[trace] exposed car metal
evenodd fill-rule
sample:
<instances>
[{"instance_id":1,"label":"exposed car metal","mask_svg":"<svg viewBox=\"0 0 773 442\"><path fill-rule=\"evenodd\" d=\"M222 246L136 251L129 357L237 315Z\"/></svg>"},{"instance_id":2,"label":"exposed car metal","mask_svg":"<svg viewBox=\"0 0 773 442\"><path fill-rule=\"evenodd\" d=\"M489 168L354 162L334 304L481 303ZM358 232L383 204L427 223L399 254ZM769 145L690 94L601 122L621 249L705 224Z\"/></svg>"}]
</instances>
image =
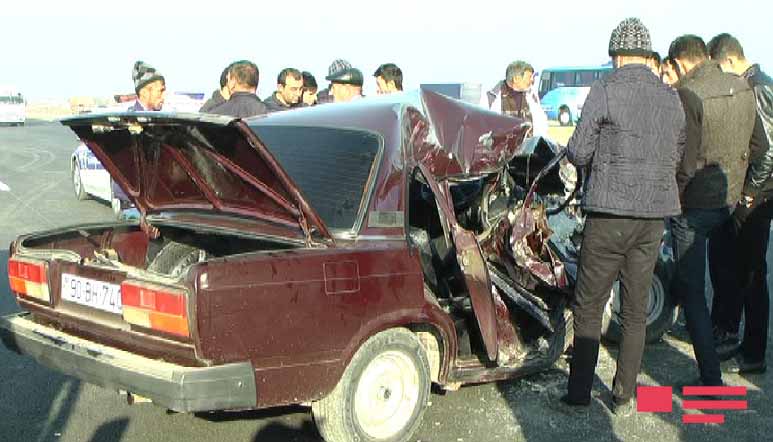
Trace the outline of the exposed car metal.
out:
<instances>
[{"instance_id":1,"label":"exposed car metal","mask_svg":"<svg viewBox=\"0 0 773 442\"><path fill-rule=\"evenodd\" d=\"M332 104L244 120L208 115L176 115L143 112L75 117L64 121L82 139L140 211L138 222L82 225L23 236L11 245L9 264L12 291L25 312L0 319L0 334L8 347L85 381L129 391L177 411L260 408L310 402L321 433L328 440L408 440L420 422L432 382L450 391L464 384L512 378L550 368L571 342L571 301L582 216L575 205L578 179L567 170L561 148L543 139L523 139L529 128L526 123L427 91L342 104Z\"/></svg>"}]
</instances>

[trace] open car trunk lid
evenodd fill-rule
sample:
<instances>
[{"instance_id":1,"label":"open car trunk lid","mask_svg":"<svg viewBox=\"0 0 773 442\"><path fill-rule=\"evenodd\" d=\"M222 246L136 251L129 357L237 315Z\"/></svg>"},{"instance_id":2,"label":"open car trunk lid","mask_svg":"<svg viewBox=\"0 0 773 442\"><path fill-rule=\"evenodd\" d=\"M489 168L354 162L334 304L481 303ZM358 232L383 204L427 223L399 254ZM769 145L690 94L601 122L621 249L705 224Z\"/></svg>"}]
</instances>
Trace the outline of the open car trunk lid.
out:
<instances>
[{"instance_id":1,"label":"open car trunk lid","mask_svg":"<svg viewBox=\"0 0 773 442\"><path fill-rule=\"evenodd\" d=\"M170 114L151 112L127 112L121 113L73 117L63 120L94 153L114 180L121 187L143 215L167 211L189 210L221 213L254 218L296 229L310 243L313 237L330 241L331 235L320 217L308 203L297 186L258 137L240 120L227 117L190 114Z\"/></svg>"}]
</instances>

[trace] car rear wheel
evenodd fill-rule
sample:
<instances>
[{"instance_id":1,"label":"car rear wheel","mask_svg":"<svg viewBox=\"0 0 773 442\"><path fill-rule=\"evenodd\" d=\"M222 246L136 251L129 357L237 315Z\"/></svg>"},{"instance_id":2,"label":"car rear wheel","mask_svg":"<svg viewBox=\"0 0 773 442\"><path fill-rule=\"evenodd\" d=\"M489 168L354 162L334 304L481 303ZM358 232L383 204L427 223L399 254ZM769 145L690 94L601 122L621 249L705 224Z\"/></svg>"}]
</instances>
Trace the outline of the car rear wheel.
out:
<instances>
[{"instance_id":1,"label":"car rear wheel","mask_svg":"<svg viewBox=\"0 0 773 442\"><path fill-rule=\"evenodd\" d=\"M88 199L88 194L86 193L81 179L80 168L78 161L74 161L72 171L72 179L75 193L77 200L84 200Z\"/></svg>"},{"instance_id":2,"label":"car rear wheel","mask_svg":"<svg viewBox=\"0 0 773 442\"><path fill-rule=\"evenodd\" d=\"M320 433L326 441L347 442L403 442L409 440L420 424L429 397L430 387L430 372L428 359L416 335L406 329L398 328L379 333L365 342L355 354L334 390L326 397L312 404L312 412Z\"/></svg>"},{"instance_id":3,"label":"car rear wheel","mask_svg":"<svg viewBox=\"0 0 773 442\"><path fill-rule=\"evenodd\" d=\"M653 275L653 280L649 293L646 312L646 343L658 342L676 321L678 313L675 302L670 291L670 280L666 267L662 262L658 262ZM620 342L622 335L620 312L621 308L619 282L616 281L613 286L611 296L604 310L602 321L602 334L606 340L616 343Z\"/></svg>"},{"instance_id":4,"label":"car rear wheel","mask_svg":"<svg viewBox=\"0 0 773 442\"><path fill-rule=\"evenodd\" d=\"M567 107L563 106L559 109L559 111L558 120L561 126L570 126L572 123L572 116L570 111Z\"/></svg>"}]
</instances>

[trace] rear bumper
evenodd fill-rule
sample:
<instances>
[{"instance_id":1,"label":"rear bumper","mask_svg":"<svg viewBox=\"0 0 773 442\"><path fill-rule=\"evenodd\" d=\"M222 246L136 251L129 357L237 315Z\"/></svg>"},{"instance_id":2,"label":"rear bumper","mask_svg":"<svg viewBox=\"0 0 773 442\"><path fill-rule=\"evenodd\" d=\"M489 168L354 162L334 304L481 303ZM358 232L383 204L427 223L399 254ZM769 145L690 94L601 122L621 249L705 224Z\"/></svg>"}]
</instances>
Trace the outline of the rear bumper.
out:
<instances>
[{"instance_id":1,"label":"rear bumper","mask_svg":"<svg viewBox=\"0 0 773 442\"><path fill-rule=\"evenodd\" d=\"M25 313L0 317L0 336L6 347L18 353L28 355L43 365L90 383L113 389L125 390L151 399L156 404L178 412L187 412L254 408L257 401L254 370L250 362L245 362L209 367L187 367L147 358L79 338L35 323L27 318Z\"/></svg>"}]
</instances>

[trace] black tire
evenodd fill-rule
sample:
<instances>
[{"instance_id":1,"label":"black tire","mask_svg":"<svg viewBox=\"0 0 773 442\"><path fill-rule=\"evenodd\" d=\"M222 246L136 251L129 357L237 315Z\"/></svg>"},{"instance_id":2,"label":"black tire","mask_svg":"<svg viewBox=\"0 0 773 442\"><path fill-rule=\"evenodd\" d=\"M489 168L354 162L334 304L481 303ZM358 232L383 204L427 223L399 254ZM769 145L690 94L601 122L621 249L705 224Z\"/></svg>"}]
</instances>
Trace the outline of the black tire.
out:
<instances>
[{"instance_id":1,"label":"black tire","mask_svg":"<svg viewBox=\"0 0 773 442\"><path fill-rule=\"evenodd\" d=\"M675 300L670 290L671 276L668 266L661 261L657 262L653 276L653 283L650 289L648 305L645 343L653 343L659 341L666 332L673 326L676 321L678 313ZM602 336L608 341L614 343L620 343L622 332L619 317L616 312L619 308L619 303L615 304L613 297L619 297L619 283L615 282L612 289L612 295L604 310L602 321Z\"/></svg>"},{"instance_id":2,"label":"black tire","mask_svg":"<svg viewBox=\"0 0 773 442\"><path fill-rule=\"evenodd\" d=\"M562 105L559 109L558 121L561 126L571 126L573 123L572 116L571 112L568 107Z\"/></svg>"},{"instance_id":3,"label":"black tire","mask_svg":"<svg viewBox=\"0 0 773 442\"><path fill-rule=\"evenodd\" d=\"M76 197L78 200L82 201L88 199L89 195L85 191L81 178L80 173L80 167L78 161L74 161L72 169L72 180Z\"/></svg>"},{"instance_id":4,"label":"black tire","mask_svg":"<svg viewBox=\"0 0 773 442\"><path fill-rule=\"evenodd\" d=\"M380 333L367 340L356 352L334 390L322 400L312 403L312 410L315 422L323 438L329 442L404 442L409 440L420 424L429 398L431 381L429 363L423 347L415 334L405 328L395 328ZM386 419L378 420L380 425L369 425L359 413L368 410L378 415L381 407L387 411ZM363 402L362 398L373 398L377 396L365 393L378 392L378 402ZM398 377L402 382L383 384ZM380 377L376 374L388 372L390 376ZM398 391L404 395L390 397Z\"/></svg>"},{"instance_id":5,"label":"black tire","mask_svg":"<svg viewBox=\"0 0 773 442\"><path fill-rule=\"evenodd\" d=\"M153 258L148 266L147 270L175 277L181 274L188 267L196 263L200 260L200 249L189 245L176 242L167 242Z\"/></svg>"}]
</instances>

